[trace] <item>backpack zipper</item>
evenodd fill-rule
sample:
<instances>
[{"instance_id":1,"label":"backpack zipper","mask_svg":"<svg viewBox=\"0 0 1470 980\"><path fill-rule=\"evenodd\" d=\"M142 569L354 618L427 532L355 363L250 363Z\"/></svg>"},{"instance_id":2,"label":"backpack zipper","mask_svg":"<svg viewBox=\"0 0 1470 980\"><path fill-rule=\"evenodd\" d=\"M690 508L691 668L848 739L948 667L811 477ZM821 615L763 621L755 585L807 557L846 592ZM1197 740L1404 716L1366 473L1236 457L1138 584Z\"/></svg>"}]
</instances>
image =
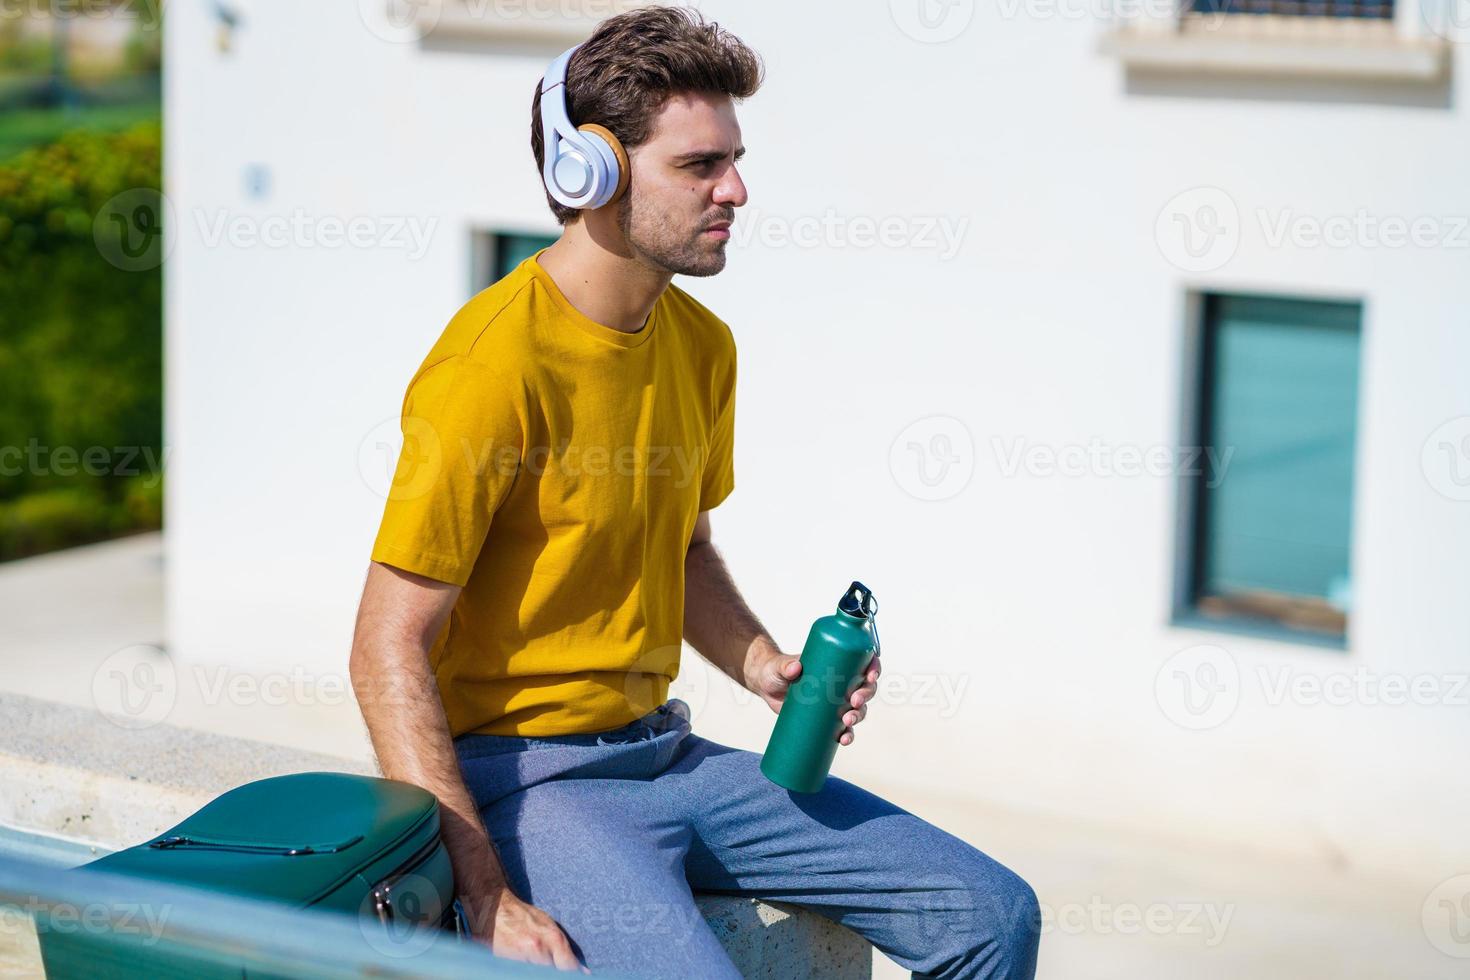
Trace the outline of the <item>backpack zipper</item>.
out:
<instances>
[{"instance_id":1,"label":"backpack zipper","mask_svg":"<svg viewBox=\"0 0 1470 980\"><path fill-rule=\"evenodd\" d=\"M191 848L211 849L288 856L334 853L347 849L363 839L361 834L341 842L299 845L256 843L233 840L184 835L172 835L148 843L149 847L160 849Z\"/></svg>"},{"instance_id":2,"label":"backpack zipper","mask_svg":"<svg viewBox=\"0 0 1470 980\"><path fill-rule=\"evenodd\" d=\"M374 901L374 909L380 921L386 926L394 919L396 913L393 906L392 887L401 879L417 871L442 844L441 837L435 837L424 844L395 870L372 887L371 894Z\"/></svg>"}]
</instances>

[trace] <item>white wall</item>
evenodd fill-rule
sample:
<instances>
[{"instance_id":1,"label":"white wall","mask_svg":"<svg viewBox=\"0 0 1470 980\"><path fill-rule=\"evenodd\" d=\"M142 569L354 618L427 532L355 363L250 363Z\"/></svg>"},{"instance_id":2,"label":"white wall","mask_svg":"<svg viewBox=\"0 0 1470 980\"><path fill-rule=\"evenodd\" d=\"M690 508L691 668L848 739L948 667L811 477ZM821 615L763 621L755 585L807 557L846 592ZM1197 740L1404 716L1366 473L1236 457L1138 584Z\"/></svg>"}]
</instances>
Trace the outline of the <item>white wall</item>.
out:
<instances>
[{"instance_id":1,"label":"white wall","mask_svg":"<svg viewBox=\"0 0 1470 980\"><path fill-rule=\"evenodd\" d=\"M1331 857L1433 882L1470 860L1470 791L1460 775L1470 713L1465 706L1271 704L1257 672L1428 674L1445 690L1470 667L1470 506L1439 494L1421 466L1421 447L1440 424L1469 413L1466 248L1272 247L1254 213L1470 216L1464 79L1442 100L1380 86L1271 88L1187 79L1129 84L1118 64L1095 53L1098 21L983 4L953 41L922 44L896 28L888 6L706 2L702 8L761 50L770 72L765 89L742 109L750 198L724 275L683 284L733 325L741 351L736 492L716 513L715 533L753 607L792 653L854 576L878 592L890 679L967 685L947 711L894 696L876 706L836 770L859 781L911 784L1165 833ZM491 54L381 41L346 6L235 0L244 18L229 56L218 55L203 4L169 9L166 178L181 230L168 266L169 642L181 660L340 672L381 502L359 472L359 445L392 432L405 381L467 292L471 228L550 229L527 144L530 91L558 44ZM1179 440L1187 291L1217 289L1358 297L1365 303L1351 634L1347 652L1170 627L1177 489L1171 477L1005 475L999 446L1173 446ZM197 223L292 214L297 207L314 219L403 216L437 223L422 258L392 248L209 246ZM1224 188L1243 216L1239 250L1222 269L1188 274L1167 262L1154 222L1171 197L1200 185ZM1241 675L1234 716L1205 732L1175 725L1154 694L1165 660L1199 643L1225 647ZM973 479L949 500L917 500L911 470L890 465L890 445L911 423L932 415L960 419L973 445ZM930 218L966 229L953 258L929 248L777 245L773 233L830 211L840 219L900 217L914 233ZM704 676L690 653L679 686L699 706L706 735L758 750L770 714ZM270 169L270 197L247 200L242 173L252 163Z\"/></svg>"}]
</instances>

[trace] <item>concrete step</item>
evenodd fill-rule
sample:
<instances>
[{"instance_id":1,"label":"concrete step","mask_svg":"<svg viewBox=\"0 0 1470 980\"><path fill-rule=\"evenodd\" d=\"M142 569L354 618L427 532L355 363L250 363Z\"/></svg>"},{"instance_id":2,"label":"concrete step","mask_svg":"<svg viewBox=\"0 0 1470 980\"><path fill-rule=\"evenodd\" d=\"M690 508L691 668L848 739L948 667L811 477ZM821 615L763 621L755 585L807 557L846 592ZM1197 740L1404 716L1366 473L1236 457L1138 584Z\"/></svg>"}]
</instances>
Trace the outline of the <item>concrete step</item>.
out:
<instances>
[{"instance_id":1,"label":"concrete step","mask_svg":"<svg viewBox=\"0 0 1470 980\"><path fill-rule=\"evenodd\" d=\"M132 729L118 725L97 711L0 692L0 714L14 723L0 746L0 825L0 856L37 858L70 867L156 836L228 789L256 779L296 772L338 771L377 775L360 761L187 729L163 723ZM744 977L864 980L872 975L874 948L856 934L819 915L792 906L724 895L697 895L700 910ZM39 950L29 919L7 908L0 916L0 976L37 976L40 972Z\"/></svg>"}]
</instances>

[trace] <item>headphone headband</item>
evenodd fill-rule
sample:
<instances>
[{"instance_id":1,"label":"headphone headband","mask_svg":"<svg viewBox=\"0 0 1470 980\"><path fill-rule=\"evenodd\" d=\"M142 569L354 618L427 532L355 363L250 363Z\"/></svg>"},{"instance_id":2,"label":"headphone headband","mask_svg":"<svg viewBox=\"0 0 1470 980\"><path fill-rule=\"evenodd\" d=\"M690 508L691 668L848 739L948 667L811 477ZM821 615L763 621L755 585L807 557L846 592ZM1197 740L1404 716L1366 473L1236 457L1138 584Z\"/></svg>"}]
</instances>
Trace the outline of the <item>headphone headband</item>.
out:
<instances>
[{"instance_id":1,"label":"headphone headband","mask_svg":"<svg viewBox=\"0 0 1470 980\"><path fill-rule=\"evenodd\" d=\"M557 57L546 70L543 80L541 89L543 96L552 88L565 83L568 65L571 57L582 45L578 44L567 50Z\"/></svg>"},{"instance_id":2,"label":"headphone headband","mask_svg":"<svg viewBox=\"0 0 1470 980\"><path fill-rule=\"evenodd\" d=\"M547 68L540 87L540 116L543 150L543 181L549 194L559 203L575 209L595 209L611 201L625 185L626 158L615 136L601 127L580 130L572 124L567 107L566 80L570 58L581 47L579 43L559 55Z\"/></svg>"}]
</instances>

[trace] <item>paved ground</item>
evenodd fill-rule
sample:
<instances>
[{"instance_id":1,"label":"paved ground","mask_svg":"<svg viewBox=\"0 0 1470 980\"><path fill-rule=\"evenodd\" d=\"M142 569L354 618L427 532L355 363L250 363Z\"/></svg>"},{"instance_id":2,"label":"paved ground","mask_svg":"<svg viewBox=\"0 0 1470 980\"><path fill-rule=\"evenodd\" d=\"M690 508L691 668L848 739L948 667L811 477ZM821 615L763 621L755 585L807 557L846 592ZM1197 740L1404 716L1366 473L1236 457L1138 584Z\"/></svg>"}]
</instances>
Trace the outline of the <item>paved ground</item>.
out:
<instances>
[{"instance_id":1,"label":"paved ground","mask_svg":"<svg viewBox=\"0 0 1470 980\"><path fill-rule=\"evenodd\" d=\"M165 656L147 657L147 647L166 650L163 614L163 541L160 533L148 533L0 565L0 618L5 634L5 674L0 684L10 692L76 705L118 704L117 672L147 671L153 679L171 681L166 704L158 700L147 706L152 720L357 758L372 755L365 728L345 686L341 703L320 703L307 708L287 703L289 698L257 697L244 704L231 702L218 675L205 669L174 669ZM226 675L233 683L239 671Z\"/></svg>"},{"instance_id":2,"label":"paved ground","mask_svg":"<svg viewBox=\"0 0 1470 980\"><path fill-rule=\"evenodd\" d=\"M891 799L986 850L1022 872L1036 886L1048 919L1042 950L1043 978L1159 978L1279 980L1470 977L1470 958L1454 958L1432 944L1422 923L1427 896L1418 887L1368 877L1328 865L1203 849L1186 840L1141 839L1087 822L997 810L972 801L873 786ZM107 697L106 673L119 665L117 652L135 644L162 645L162 546L159 534L139 536L0 566L0 627L4 632L4 690L83 706ZM187 681L179 683L168 722L359 758L368 752L365 736L353 706L305 709L257 704L246 710L211 701ZM1449 935L1447 926L1438 945L1470 957L1470 942ZM907 975L884 957L878 957L877 977Z\"/></svg>"}]
</instances>

